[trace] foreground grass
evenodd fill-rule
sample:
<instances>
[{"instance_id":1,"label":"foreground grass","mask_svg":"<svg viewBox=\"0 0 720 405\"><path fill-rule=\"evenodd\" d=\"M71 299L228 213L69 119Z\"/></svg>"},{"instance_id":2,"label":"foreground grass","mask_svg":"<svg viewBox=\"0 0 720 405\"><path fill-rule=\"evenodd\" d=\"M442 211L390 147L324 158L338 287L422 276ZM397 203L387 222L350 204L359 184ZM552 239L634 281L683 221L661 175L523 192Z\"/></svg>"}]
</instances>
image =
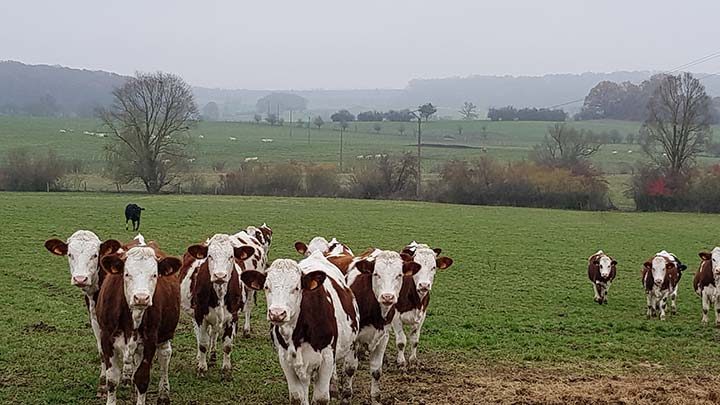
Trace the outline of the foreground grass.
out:
<instances>
[{"instance_id":1,"label":"foreground grass","mask_svg":"<svg viewBox=\"0 0 720 405\"><path fill-rule=\"evenodd\" d=\"M80 292L70 285L66 261L48 254L41 244L52 235L64 238L79 228L92 229L103 238L130 239L134 234L124 229L122 212L126 203L135 202L148 209L143 214L142 233L172 254L181 254L187 246L213 233L234 231L249 224L268 223L275 232L270 258L298 257L292 246L295 240L307 240L316 235L337 236L358 252L369 245L397 249L413 239L441 247L456 263L437 275L420 347L421 356L471 364L512 364L536 368L564 367L591 372L618 373L648 367L695 372L714 369L720 351L718 330L700 325L700 302L691 289L692 274L698 263L697 252L718 245L713 216L689 214L600 213L383 201L225 197L157 196L55 193L0 193L1 217L0 260L0 343L0 401L16 403L93 403L98 361ZM249 403L285 402L285 382L269 343L262 296L255 311L252 339L238 339L233 353L235 381L221 384L217 368L202 382L194 377L195 338L185 315L176 335L171 371L172 396L176 402ZM678 315L665 322L644 320L644 295L639 280L640 264L659 249L669 249L691 267L681 281ZM618 278L611 289L607 306L594 305L586 271L586 258L600 247L620 261ZM151 388L155 392L157 373L155 368ZM386 375L389 385L396 376ZM392 343L387 356L394 357ZM359 391L360 400L368 393Z\"/></svg>"}]
</instances>

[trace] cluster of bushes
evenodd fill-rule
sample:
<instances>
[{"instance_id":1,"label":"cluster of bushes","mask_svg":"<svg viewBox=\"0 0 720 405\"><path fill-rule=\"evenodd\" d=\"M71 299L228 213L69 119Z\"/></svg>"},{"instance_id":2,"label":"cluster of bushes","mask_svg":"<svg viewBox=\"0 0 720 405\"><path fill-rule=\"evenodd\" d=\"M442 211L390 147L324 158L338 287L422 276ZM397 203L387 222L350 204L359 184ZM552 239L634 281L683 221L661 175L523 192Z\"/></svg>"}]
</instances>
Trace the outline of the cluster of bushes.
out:
<instances>
[{"instance_id":1,"label":"cluster of bushes","mask_svg":"<svg viewBox=\"0 0 720 405\"><path fill-rule=\"evenodd\" d=\"M487 116L489 120L496 121L552 121L556 122L565 121L567 117L567 113L560 109L534 108L526 108L516 109L513 105L500 108L489 108Z\"/></svg>"},{"instance_id":2,"label":"cluster of bushes","mask_svg":"<svg viewBox=\"0 0 720 405\"><path fill-rule=\"evenodd\" d=\"M8 152L4 163L0 168L0 190L9 191L35 191L58 190L60 179L67 173L81 170L81 164L77 161L68 161L61 158L50 149L46 155L31 155L27 150L17 149Z\"/></svg>"},{"instance_id":3,"label":"cluster of bushes","mask_svg":"<svg viewBox=\"0 0 720 405\"><path fill-rule=\"evenodd\" d=\"M716 165L710 167L694 170L690 173L673 176L667 175L663 169L647 166L641 167L633 177L631 187L628 192L635 202L637 211L683 211L716 213L720 212L720 165Z\"/></svg>"},{"instance_id":4,"label":"cluster of bushes","mask_svg":"<svg viewBox=\"0 0 720 405\"><path fill-rule=\"evenodd\" d=\"M491 158L483 157L472 162L462 161L452 161L445 164L442 168L439 181L432 188L435 194L434 199L441 202L487 205L500 205L588 210L605 210L611 207L608 197L608 186L599 173L592 170L574 171L564 168L544 166L523 162L501 164Z\"/></svg>"}]
</instances>

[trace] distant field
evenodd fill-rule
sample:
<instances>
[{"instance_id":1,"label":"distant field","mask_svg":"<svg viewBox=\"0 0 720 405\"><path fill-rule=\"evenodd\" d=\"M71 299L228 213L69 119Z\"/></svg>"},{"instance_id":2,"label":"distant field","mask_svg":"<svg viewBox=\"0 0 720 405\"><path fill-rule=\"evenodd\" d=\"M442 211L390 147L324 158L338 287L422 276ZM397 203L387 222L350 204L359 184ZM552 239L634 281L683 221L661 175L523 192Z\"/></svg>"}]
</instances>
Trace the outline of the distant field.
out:
<instances>
[{"instance_id":1,"label":"distant field","mask_svg":"<svg viewBox=\"0 0 720 405\"><path fill-rule=\"evenodd\" d=\"M439 247L456 262L450 269L438 273L420 346L422 369L406 377L391 364L396 350L391 342L383 382L385 399L390 403L474 402L479 398L526 402L571 402L585 391L593 399L586 403L621 401L620 389L627 390L629 403L668 399L674 393L682 393L685 402L714 402L720 330L700 325L701 306L691 287L692 274L699 261L697 252L718 245L715 216L692 214L601 213L387 201L226 197L214 196L158 196L81 193L0 193L2 224L0 267L0 348L0 403L100 403L94 397L98 360L80 292L70 285L66 260L52 256L41 246L46 237L65 237L79 228L93 229L104 238L130 239L134 234L123 229L123 206L132 201L147 208L143 215L142 233L172 254L180 255L187 246L216 232L231 232L249 224L268 223L275 231L270 258L299 258L292 245L295 240L308 240L315 235L336 236L358 251L372 245L395 250L414 239ZM206 380L197 381L194 370L195 343L189 321L184 315L175 338L170 377L174 403L285 403L287 396L284 378L269 344L262 293L255 311L252 338L239 339L232 354L236 379L230 383L220 383L218 368L211 370ZM680 285L679 314L664 322L644 319L645 301L639 278L640 264L659 249L671 250L690 266ZM619 273L605 307L593 303L591 287L586 278L586 258L600 247L619 260ZM366 366L360 372L357 403L368 401ZM154 401L158 374L154 367L149 401ZM122 389L122 398L129 399L127 387Z\"/></svg>"}]
</instances>

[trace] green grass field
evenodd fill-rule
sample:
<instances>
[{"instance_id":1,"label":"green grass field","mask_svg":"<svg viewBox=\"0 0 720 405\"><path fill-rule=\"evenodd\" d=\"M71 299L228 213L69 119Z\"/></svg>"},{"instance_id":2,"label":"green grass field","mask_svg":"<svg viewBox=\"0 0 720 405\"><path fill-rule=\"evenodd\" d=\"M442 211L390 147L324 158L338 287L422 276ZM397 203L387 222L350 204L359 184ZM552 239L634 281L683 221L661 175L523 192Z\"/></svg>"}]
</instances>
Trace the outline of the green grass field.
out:
<instances>
[{"instance_id":1,"label":"green grass field","mask_svg":"<svg viewBox=\"0 0 720 405\"><path fill-rule=\"evenodd\" d=\"M468 372L460 380L505 367L520 368L551 376L558 370L573 370L581 379L601 376L682 374L717 375L720 331L700 325L701 303L692 291L692 275L699 261L697 253L718 244L714 216L690 214L603 213L386 201L188 196L155 196L75 193L1 193L0 270L0 403L100 403L95 397L98 359L80 291L70 285L66 259L51 256L43 247L43 240L56 236L64 239L77 229L92 229L102 237L129 240L134 234L123 227L123 206L132 201L148 209L143 213L142 233L172 254L180 255L187 246L217 232L229 232L266 221L275 231L270 258L299 258L292 243L319 235L341 239L357 252L371 245L394 250L415 239L441 248L456 264L436 276L428 318L420 342L420 360L448 373ZM205 381L195 379L195 342L189 320L183 315L176 335L170 373L171 393L174 403L285 403L287 396L284 378L269 341L262 294L254 311L253 337L237 340L233 354L235 381L221 383L219 368L212 369ZM678 314L663 322L645 319L644 293L639 280L641 262L663 248L682 258L690 268L681 281ZM409 379L388 362L383 380L385 397L391 403L421 403L421 395L433 404L433 382L444 377L420 372ZM586 258L600 248L619 260L617 280L610 290L608 306L595 305L586 273ZM368 400L366 365L361 370L356 397L360 404ZM149 402L156 399L157 367L153 369ZM391 342L387 356L392 361L396 352ZM129 389L122 388L121 397L129 400ZM428 378L425 386L417 382L420 377ZM517 378L514 371L506 379ZM493 384L482 389L491 392Z\"/></svg>"}]
</instances>

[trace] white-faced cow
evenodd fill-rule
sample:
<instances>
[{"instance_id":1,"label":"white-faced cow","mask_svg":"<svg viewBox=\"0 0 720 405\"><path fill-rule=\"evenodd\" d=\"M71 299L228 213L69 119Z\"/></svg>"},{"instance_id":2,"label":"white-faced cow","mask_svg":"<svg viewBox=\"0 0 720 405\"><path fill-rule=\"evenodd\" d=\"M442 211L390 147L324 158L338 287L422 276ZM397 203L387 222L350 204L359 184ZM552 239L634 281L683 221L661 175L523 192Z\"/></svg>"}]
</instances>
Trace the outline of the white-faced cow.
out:
<instances>
[{"instance_id":1,"label":"white-faced cow","mask_svg":"<svg viewBox=\"0 0 720 405\"><path fill-rule=\"evenodd\" d=\"M309 244L299 241L294 244L297 251L307 257L316 251L321 253L332 263L341 270L346 275L355 257L351 249L346 245L334 238L329 242L323 237L319 236L312 239Z\"/></svg>"},{"instance_id":2,"label":"white-faced cow","mask_svg":"<svg viewBox=\"0 0 720 405\"><path fill-rule=\"evenodd\" d=\"M271 337L288 384L290 400L292 404L308 404L310 384L313 383L313 404L327 404L330 400L330 387L336 368L336 360L344 360L345 370L354 372L357 362L354 358L353 344L357 335L359 322L357 304L340 271L318 252L298 263L289 259L277 259L271 264L266 273L250 270L243 272L240 276L246 285L255 290L264 289L267 301L267 317L271 324ZM350 392L349 388L342 392Z\"/></svg>"},{"instance_id":3,"label":"white-faced cow","mask_svg":"<svg viewBox=\"0 0 720 405\"><path fill-rule=\"evenodd\" d=\"M720 327L720 295L717 286L720 285L720 247L716 247L710 252L700 252L699 254L701 261L698 271L695 275L693 283L693 289L702 298L702 324L708 324L708 313L711 306L715 307L716 315L716 326Z\"/></svg>"},{"instance_id":4,"label":"white-faced cow","mask_svg":"<svg viewBox=\"0 0 720 405\"><path fill-rule=\"evenodd\" d=\"M601 250L600 250L588 258L588 277L593 286L594 292L594 301L600 304L607 303L607 296L609 288L616 276L616 269L617 261L607 255Z\"/></svg>"},{"instance_id":5,"label":"white-faced cow","mask_svg":"<svg viewBox=\"0 0 720 405\"><path fill-rule=\"evenodd\" d=\"M682 271L687 268L679 260L676 256L663 250L645 262L643 266L642 279L646 293L647 305L647 317L650 318L659 313L660 320L665 320L667 300L672 299L672 314L675 314L677 310L677 290L681 276Z\"/></svg>"},{"instance_id":6,"label":"white-faced cow","mask_svg":"<svg viewBox=\"0 0 720 405\"><path fill-rule=\"evenodd\" d=\"M267 267L267 252L265 244L255 237L254 232L250 233L246 231L241 231L231 236L234 248L239 248L243 247L247 249L253 249L253 253L244 258L237 261L241 271L252 270L264 272ZM255 291L243 285L247 297L245 305L243 309L244 314L243 337L249 337L251 326L250 320L253 306L255 302Z\"/></svg>"},{"instance_id":7,"label":"white-faced cow","mask_svg":"<svg viewBox=\"0 0 720 405\"><path fill-rule=\"evenodd\" d=\"M123 253L104 256L101 260L101 265L108 274L103 284L98 298L97 313L100 328L103 360L107 368L107 405L116 404L116 391L122 376L123 380L129 382L131 378L134 383L137 404L144 404L149 383L151 364L157 351L160 368L158 404L169 403L170 390L168 372L172 349L171 342L179 319L180 303L179 281L175 274L181 266L180 259L166 256L154 242L129 248Z\"/></svg>"},{"instance_id":8,"label":"white-faced cow","mask_svg":"<svg viewBox=\"0 0 720 405\"><path fill-rule=\"evenodd\" d=\"M438 248L431 249L427 244L419 244L414 241L402 250L403 257L420 265L420 270L414 275L404 277L402 286L396 306L396 315L392 323L398 351L397 363L402 368L406 367L405 349L408 341L404 329L406 325L412 329L409 338L410 346L410 355L408 360L411 366L417 365L417 349L421 330L427 315L427 309L436 271L446 269L454 263L450 257L439 256L442 250Z\"/></svg>"},{"instance_id":9,"label":"white-faced cow","mask_svg":"<svg viewBox=\"0 0 720 405\"><path fill-rule=\"evenodd\" d=\"M93 333L95 337L98 353L102 356L100 341L100 329L97 319L96 309L99 292L105 278L105 273L100 267L100 260L103 256L114 253L122 247L118 240L108 240L102 243L95 233L85 230L78 230L69 237L66 242L55 238L47 240L44 245L48 251L59 256L67 256L70 269L71 284L78 287L83 291ZM98 395L101 396L106 391L106 369L104 364L101 360L100 373L100 378L98 386Z\"/></svg>"},{"instance_id":10,"label":"white-faced cow","mask_svg":"<svg viewBox=\"0 0 720 405\"><path fill-rule=\"evenodd\" d=\"M382 364L389 337L390 325L395 316L395 308L402 288L404 276L411 277L419 271L421 266L408 258L404 261L402 256L396 252L370 248L354 261L347 275L347 281L357 301L360 314L360 329L355 346L356 352L365 348L369 351L369 366L372 378L371 385L371 400L373 404L380 404L380 380L382 373ZM349 385L352 386L352 376L355 370L351 371Z\"/></svg>"},{"instance_id":11,"label":"white-faced cow","mask_svg":"<svg viewBox=\"0 0 720 405\"><path fill-rule=\"evenodd\" d=\"M211 364L216 360L216 340L222 335L223 349L222 377L229 380L232 376L232 367L230 357L237 328L238 313L247 301L239 276L240 269L238 263L253 255L256 249L245 246L237 247L233 246L233 238L226 234L216 234L204 243L189 246L184 257L182 268L180 272L182 307L192 318L197 342L197 377L204 377L208 368L208 350Z\"/></svg>"}]
</instances>

